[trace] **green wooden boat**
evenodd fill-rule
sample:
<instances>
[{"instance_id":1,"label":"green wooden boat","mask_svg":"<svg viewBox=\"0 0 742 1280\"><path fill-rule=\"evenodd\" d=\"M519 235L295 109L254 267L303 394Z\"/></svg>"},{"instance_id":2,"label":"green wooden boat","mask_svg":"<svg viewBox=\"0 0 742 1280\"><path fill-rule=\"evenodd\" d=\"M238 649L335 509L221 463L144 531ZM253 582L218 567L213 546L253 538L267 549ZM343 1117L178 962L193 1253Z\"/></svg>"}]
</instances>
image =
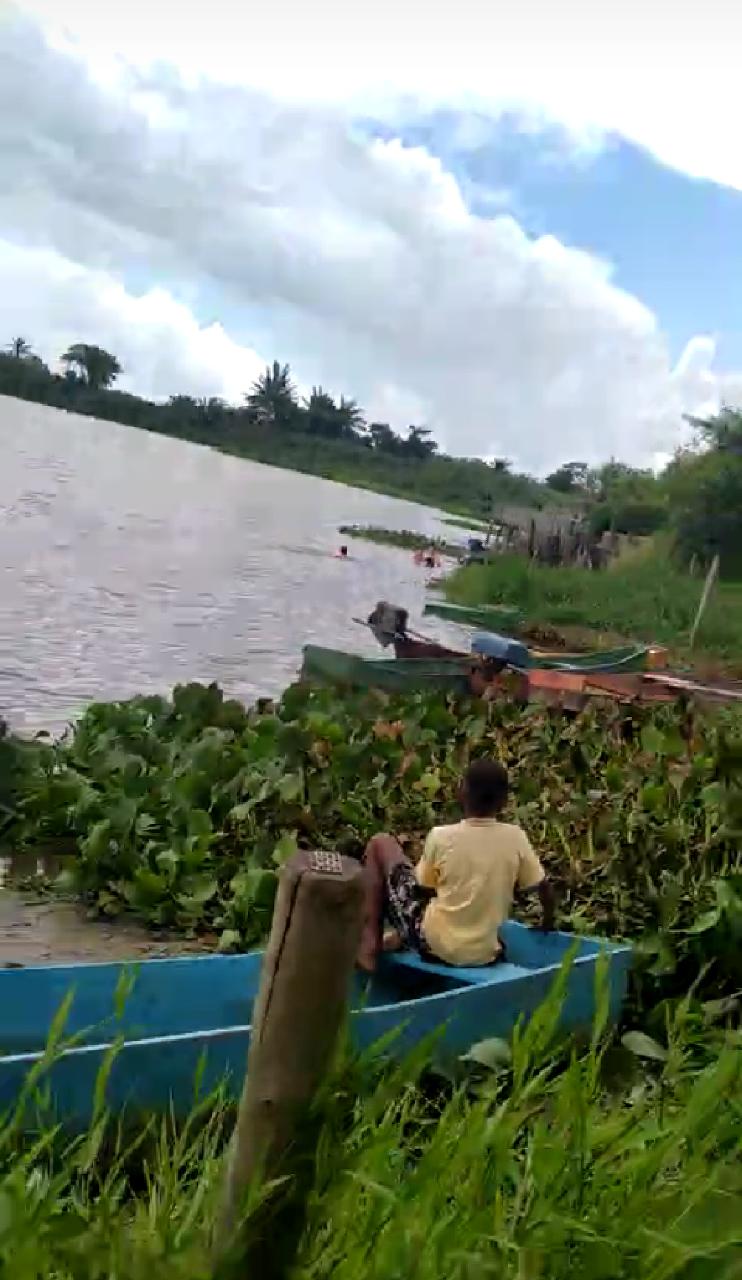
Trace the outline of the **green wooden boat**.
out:
<instances>
[{"instance_id":1,"label":"green wooden boat","mask_svg":"<svg viewBox=\"0 0 742 1280\"><path fill-rule=\"evenodd\" d=\"M580 653L549 651L529 647L528 662L524 664L524 669L549 669L588 673L615 674L648 670L652 645L627 645L616 648ZM515 606L495 605L463 606L444 601L430 601L425 605L424 614L431 614L462 625L479 628L492 634L507 636L508 631L516 631L523 618ZM475 651L482 652L486 650L475 645Z\"/></svg>"},{"instance_id":2,"label":"green wooden boat","mask_svg":"<svg viewBox=\"0 0 742 1280\"><path fill-rule=\"evenodd\" d=\"M472 653L481 658L504 661L510 666L520 670L550 670L581 674L615 674L639 672L649 669L652 646L632 645L580 654L546 652L530 649L520 642L501 635L483 632L472 637Z\"/></svg>"},{"instance_id":3,"label":"green wooden boat","mask_svg":"<svg viewBox=\"0 0 742 1280\"><path fill-rule=\"evenodd\" d=\"M361 656L308 644L303 650L301 680L316 684L334 684L357 689L377 688L389 692L420 692L441 691L464 694L468 692L473 660L467 657L456 659L423 658L407 659L367 659Z\"/></svg>"},{"instance_id":4,"label":"green wooden boat","mask_svg":"<svg viewBox=\"0 0 742 1280\"><path fill-rule=\"evenodd\" d=\"M521 612L515 605L484 605L475 606L461 605L441 600L429 600L424 606L424 614L436 616L463 625L495 631L517 627L522 620Z\"/></svg>"},{"instance_id":5,"label":"green wooden boat","mask_svg":"<svg viewBox=\"0 0 742 1280\"><path fill-rule=\"evenodd\" d=\"M530 650L530 668L558 670L578 673L613 674L640 672L648 670L651 646L626 646L618 648L579 654L566 654L546 653Z\"/></svg>"}]
</instances>

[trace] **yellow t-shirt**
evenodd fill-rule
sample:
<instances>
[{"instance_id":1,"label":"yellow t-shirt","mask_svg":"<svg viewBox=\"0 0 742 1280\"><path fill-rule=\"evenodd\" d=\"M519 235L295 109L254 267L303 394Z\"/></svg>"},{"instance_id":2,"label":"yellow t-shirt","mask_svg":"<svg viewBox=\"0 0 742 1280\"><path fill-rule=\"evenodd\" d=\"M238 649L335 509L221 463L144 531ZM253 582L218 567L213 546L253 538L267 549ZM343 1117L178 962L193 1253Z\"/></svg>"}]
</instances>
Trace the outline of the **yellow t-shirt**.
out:
<instances>
[{"instance_id":1,"label":"yellow t-shirt","mask_svg":"<svg viewBox=\"0 0 742 1280\"><path fill-rule=\"evenodd\" d=\"M423 932L427 945L436 956L452 965L473 966L491 963L501 950L498 928L509 917L516 888L530 889L544 879L544 870L525 833L519 826L503 823L494 818L464 820L458 824L434 828L428 835L422 856L416 867L417 880L422 886L436 890L437 895L426 908L423 920Z\"/></svg>"}]
</instances>

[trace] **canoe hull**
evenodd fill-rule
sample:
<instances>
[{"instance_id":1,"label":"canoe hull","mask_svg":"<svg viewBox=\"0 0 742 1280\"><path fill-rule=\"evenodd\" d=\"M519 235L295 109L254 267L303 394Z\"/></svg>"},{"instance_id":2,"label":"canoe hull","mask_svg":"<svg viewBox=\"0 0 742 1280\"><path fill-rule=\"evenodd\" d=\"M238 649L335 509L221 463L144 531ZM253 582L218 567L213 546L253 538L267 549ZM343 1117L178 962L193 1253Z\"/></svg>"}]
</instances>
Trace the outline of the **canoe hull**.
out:
<instances>
[{"instance_id":1,"label":"canoe hull","mask_svg":"<svg viewBox=\"0 0 742 1280\"><path fill-rule=\"evenodd\" d=\"M652 650L650 646L625 646L617 649L579 654L548 654L542 651L529 649L518 641L492 632L482 632L472 637L471 647L473 654L486 657L508 653L508 664L523 671L542 670L588 675L592 674L607 675L632 674L647 670Z\"/></svg>"},{"instance_id":2,"label":"canoe hull","mask_svg":"<svg viewBox=\"0 0 742 1280\"><path fill-rule=\"evenodd\" d=\"M473 660L466 655L450 657L391 659L367 659L360 656L308 644L304 647L301 680L316 684L332 684L355 689L379 689L393 693L442 691L463 694L469 691Z\"/></svg>"},{"instance_id":3,"label":"canoe hull","mask_svg":"<svg viewBox=\"0 0 742 1280\"><path fill-rule=\"evenodd\" d=\"M84 1128L92 1118L96 1086L106 1069L104 1100L112 1112L134 1119L138 1113L170 1111L182 1117L201 1099L221 1085L229 1099L238 1099L244 1077L253 1004L259 983L261 953L230 957L206 956L142 962L137 967L118 964L47 967L0 973L0 998L4 1012L0 1064L0 1112L22 1103L26 1123L33 1124L37 1087L47 1092L47 1105L69 1128ZM575 947L558 1021L562 1031L591 1027L595 1009L597 958L606 953L609 1012L616 1019L625 995L630 959L629 947L561 934L539 935L511 922L502 929L509 961L482 969L459 969L426 964L410 953L386 958L369 986L357 979L349 1022L351 1043L358 1049L368 1049L384 1039L384 1052L400 1058L431 1036L434 1056L442 1062L455 1059L476 1041L492 1036L507 1037L520 1019L528 1019L549 995L569 948ZM47 1062L42 1051L53 1016L69 991L74 991L65 1030L78 1041ZM127 999L120 995L128 974L131 978Z\"/></svg>"},{"instance_id":4,"label":"canoe hull","mask_svg":"<svg viewBox=\"0 0 742 1280\"><path fill-rule=\"evenodd\" d=\"M460 605L445 601L430 600L425 604L424 614L439 617L449 621L480 629L497 631L503 628L516 628L522 620L522 615L516 607L507 605L473 606Z\"/></svg>"}]
</instances>

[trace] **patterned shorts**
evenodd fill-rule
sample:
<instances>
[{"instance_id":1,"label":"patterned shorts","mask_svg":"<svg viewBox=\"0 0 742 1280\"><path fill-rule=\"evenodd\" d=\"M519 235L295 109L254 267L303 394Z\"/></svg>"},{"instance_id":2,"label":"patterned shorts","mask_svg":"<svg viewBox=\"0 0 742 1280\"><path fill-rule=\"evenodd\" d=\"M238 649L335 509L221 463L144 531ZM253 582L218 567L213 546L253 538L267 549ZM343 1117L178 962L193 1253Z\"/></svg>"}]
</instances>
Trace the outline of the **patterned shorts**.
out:
<instances>
[{"instance_id":1,"label":"patterned shorts","mask_svg":"<svg viewBox=\"0 0 742 1280\"><path fill-rule=\"evenodd\" d=\"M413 867L408 862L398 862L392 866L386 879L385 890L385 917L389 924L399 933L403 946L416 951L424 956L430 954L426 945L422 929L424 914L429 898L418 884Z\"/></svg>"}]
</instances>

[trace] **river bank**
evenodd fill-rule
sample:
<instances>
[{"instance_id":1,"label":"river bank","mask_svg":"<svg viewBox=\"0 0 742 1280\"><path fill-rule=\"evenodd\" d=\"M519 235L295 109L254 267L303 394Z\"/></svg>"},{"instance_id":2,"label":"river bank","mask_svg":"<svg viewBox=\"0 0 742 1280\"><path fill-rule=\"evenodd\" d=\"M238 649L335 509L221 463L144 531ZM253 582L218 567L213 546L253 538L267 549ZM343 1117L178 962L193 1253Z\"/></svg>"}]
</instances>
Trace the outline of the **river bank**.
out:
<instances>
[{"instance_id":1,"label":"river bank","mask_svg":"<svg viewBox=\"0 0 742 1280\"><path fill-rule=\"evenodd\" d=\"M742 783L728 752L742 739L742 718L736 711L689 716L682 706L588 709L576 719L540 706L524 710L512 702L453 701L445 695L353 695L326 689L289 688L278 703L246 708L211 685L176 688L171 699L143 696L124 703L92 704L65 742L25 744L13 762L2 839L14 851L61 848L64 874L57 887L109 922L132 921L226 951L258 945L267 935L280 865L299 847L333 849L359 857L372 834L393 829L415 858L430 827L455 817L458 780L471 754L496 754L513 776L512 817L526 827L560 893L562 927L640 941L645 955L664 959L642 975L643 993L674 990L712 959L715 990L742 988L742 971L729 923L742 905L734 885L742 864L730 822ZM647 895L647 884L666 885L670 876L674 889Z\"/></svg>"},{"instance_id":2,"label":"river bank","mask_svg":"<svg viewBox=\"0 0 742 1280\"><path fill-rule=\"evenodd\" d=\"M718 583L713 590L692 648L690 639L703 589L703 580L680 571L661 542L618 560L600 573L583 569L537 565L520 556L498 554L485 564L459 568L444 581L446 599L460 605L503 604L517 608L525 620L553 627L564 634L581 638L583 645L592 635L595 647L637 640L666 646L673 662L692 665L702 675L742 676L742 584Z\"/></svg>"},{"instance_id":3,"label":"river bank","mask_svg":"<svg viewBox=\"0 0 742 1280\"><path fill-rule=\"evenodd\" d=\"M426 696L388 698L291 689L275 705L247 709L211 688L190 686L166 698L91 705L64 743L26 743L13 770L6 839L26 849L59 844L65 893L104 917L95 926L110 958L149 959L178 935L185 946L241 948L266 936L278 868L299 844L358 854L368 836L383 827L397 831L414 857L430 824L454 817L457 780L471 755L492 754L506 762L514 785L510 817L525 825L559 891L561 926L633 939L636 958L630 999L619 1035L599 1020L591 1043L555 1048L546 1009L512 1040L474 1044L453 1081L431 1076L426 1052L392 1068L372 1056L339 1058L319 1104L313 1187L296 1266L297 1277L419 1276L424 1280L519 1271L555 1280L586 1274L683 1280L692 1273L736 1280L739 1245L738 1099L742 1067L738 1029L742 865L736 836L741 790L742 719L734 714L688 716L677 708L585 711L576 718L548 710ZM213 1276L213 1241L220 1214L233 1112L214 1094L199 1101L185 1127L151 1115L123 1138L102 1110L81 1142L49 1127L24 1144L11 1116L0 1118L0 1195L15 1205L0 1239L0 1265L22 1280L60 1273L87 1280L156 1268L162 1280Z\"/></svg>"}]
</instances>

